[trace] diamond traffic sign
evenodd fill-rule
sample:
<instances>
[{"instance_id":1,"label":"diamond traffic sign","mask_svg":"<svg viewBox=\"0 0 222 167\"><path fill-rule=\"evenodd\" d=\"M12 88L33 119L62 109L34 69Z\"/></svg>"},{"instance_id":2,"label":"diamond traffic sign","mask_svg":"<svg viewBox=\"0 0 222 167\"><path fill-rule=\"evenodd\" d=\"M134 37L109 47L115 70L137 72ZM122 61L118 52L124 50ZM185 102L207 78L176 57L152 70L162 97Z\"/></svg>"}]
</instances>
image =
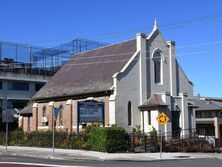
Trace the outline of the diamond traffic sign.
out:
<instances>
[{"instance_id":1,"label":"diamond traffic sign","mask_svg":"<svg viewBox=\"0 0 222 167\"><path fill-rule=\"evenodd\" d=\"M166 124L169 120L168 116L163 112L156 117L158 118L156 118L160 125L161 123L162 126Z\"/></svg>"}]
</instances>

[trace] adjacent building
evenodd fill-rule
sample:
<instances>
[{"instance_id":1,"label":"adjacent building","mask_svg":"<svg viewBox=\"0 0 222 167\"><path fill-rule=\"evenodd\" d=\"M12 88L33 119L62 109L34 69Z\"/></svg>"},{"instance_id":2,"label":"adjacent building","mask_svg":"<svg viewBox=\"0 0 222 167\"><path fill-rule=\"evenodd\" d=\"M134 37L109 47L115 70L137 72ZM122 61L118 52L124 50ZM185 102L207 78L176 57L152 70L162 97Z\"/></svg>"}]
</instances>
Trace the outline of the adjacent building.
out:
<instances>
[{"instance_id":1,"label":"adjacent building","mask_svg":"<svg viewBox=\"0 0 222 167\"><path fill-rule=\"evenodd\" d=\"M210 136L220 140L222 139L222 98L206 97L197 96L194 100L196 107L197 105L196 112L196 124L197 134L201 136Z\"/></svg>"},{"instance_id":2,"label":"adjacent building","mask_svg":"<svg viewBox=\"0 0 222 167\"><path fill-rule=\"evenodd\" d=\"M20 109L24 108L31 99L34 94L38 91L39 91L42 86L47 82L50 77L51 76L37 75L19 74L10 72L4 73L5 72L0 72L0 102L1 108L6 109L11 109L13 108Z\"/></svg>"},{"instance_id":3,"label":"adjacent building","mask_svg":"<svg viewBox=\"0 0 222 167\"><path fill-rule=\"evenodd\" d=\"M33 103L21 111L22 115L20 125L26 131L29 126L31 131L52 129L52 115L55 114L56 120L55 124L56 128L62 130L70 132L81 130L82 127L93 122L99 122L106 127L114 124L122 127L131 133L134 128L139 126L143 132L147 133L155 128L158 132L162 127L158 123L156 118L160 113L164 112L171 120L164 126L163 130L168 138L181 136L180 137L188 138L192 135L191 131L196 128L193 95L193 85L184 72L176 59L175 46L175 41L165 41L158 27L157 22L155 22L152 32L147 35L143 33L136 34L136 39L131 40L103 47L82 53L74 57L61 68L33 98Z\"/></svg>"},{"instance_id":4,"label":"adjacent building","mask_svg":"<svg viewBox=\"0 0 222 167\"><path fill-rule=\"evenodd\" d=\"M0 41L0 123L1 125L2 110L14 110L16 115L18 110L24 108L31 99L42 87L60 67L74 55L81 52L99 47L106 45L105 44L93 41L85 40L81 39L77 39L67 43L63 44L53 48L45 48L24 44L13 43ZM5 130L3 126L0 126L0 131ZM16 125L17 121L14 122Z\"/></svg>"}]
</instances>

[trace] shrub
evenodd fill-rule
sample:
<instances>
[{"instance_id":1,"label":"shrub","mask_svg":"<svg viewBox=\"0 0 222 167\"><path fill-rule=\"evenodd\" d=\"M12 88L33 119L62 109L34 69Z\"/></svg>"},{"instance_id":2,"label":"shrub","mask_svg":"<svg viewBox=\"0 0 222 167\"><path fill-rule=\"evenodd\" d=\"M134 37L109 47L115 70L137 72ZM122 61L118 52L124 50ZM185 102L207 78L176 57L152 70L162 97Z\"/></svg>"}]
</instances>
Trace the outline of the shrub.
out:
<instances>
[{"instance_id":1,"label":"shrub","mask_svg":"<svg viewBox=\"0 0 222 167\"><path fill-rule=\"evenodd\" d=\"M4 133L0 133L0 145L5 145L5 134Z\"/></svg>"},{"instance_id":2,"label":"shrub","mask_svg":"<svg viewBox=\"0 0 222 167\"><path fill-rule=\"evenodd\" d=\"M119 127L99 127L97 128L92 128L90 132L89 143L91 149L96 151L109 152L126 152L129 148L128 135L127 136L125 130Z\"/></svg>"},{"instance_id":3,"label":"shrub","mask_svg":"<svg viewBox=\"0 0 222 167\"><path fill-rule=\"evenodd\" d=\"M167 152L216 152L217 150L213 145L208 143L207 141L202 139L203 140L195 139L180 139L182 140L174 141L172 140L164 143L164 150Z\"/></svg>"},{"instance_id":4,"label":"shrub","mask_svg":"<svg viewBox=\"0 0 222 167\"><path fill-rule=\"evenodd\" d=\"M33 131L35 132L31 132L29 136L30 137L32 141L32 145L34 146L41 147L52 147L52 132L50 131Z\"/></svg>"},{"instance_id":5,"label":"shrub","mask_svg":"<svg viewBox=\"0 0 222 167\"><path fill-rule=\"evenodd\" d=\"M19 146L23 146L27 144L28 140L26 137L26 135L23 131L19 130L16 130L9 133L9 145L13 145L11 146L15 145Z\"/></svg>"}]
</instances>

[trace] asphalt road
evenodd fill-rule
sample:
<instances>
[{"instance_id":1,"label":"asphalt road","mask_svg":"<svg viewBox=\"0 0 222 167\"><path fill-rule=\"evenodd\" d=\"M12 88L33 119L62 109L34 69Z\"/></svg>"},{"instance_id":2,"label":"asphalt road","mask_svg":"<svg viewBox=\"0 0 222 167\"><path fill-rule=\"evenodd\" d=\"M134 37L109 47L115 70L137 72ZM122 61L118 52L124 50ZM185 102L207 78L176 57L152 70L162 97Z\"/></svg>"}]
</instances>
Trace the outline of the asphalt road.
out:
<instances>
[{"instance_id":1,"label":"asphalt road","mask_svg":"<svg viewBox=\"0 0 222 167\"><path fill-rule=\"evenodd\" d=\"M60 166L65 166L92 167L221 167L222 161L222 160L214 159L205 159L185 160L177 160L163 161L143 162L123 161L87 161L89 160L83 161L77 161L63 160L43 159L38 158L22 157L16 156L0 155L0 167L9 167L20 166L18 167L27 166L37 166L41 164L43 164L40 166L55 166L53 165ZM14 165L16 164L8 165L11 163L27 163L29 164L23 165ZM8 162L4 164L1 164L5 162Z\"/></svg>"}]
</instances>

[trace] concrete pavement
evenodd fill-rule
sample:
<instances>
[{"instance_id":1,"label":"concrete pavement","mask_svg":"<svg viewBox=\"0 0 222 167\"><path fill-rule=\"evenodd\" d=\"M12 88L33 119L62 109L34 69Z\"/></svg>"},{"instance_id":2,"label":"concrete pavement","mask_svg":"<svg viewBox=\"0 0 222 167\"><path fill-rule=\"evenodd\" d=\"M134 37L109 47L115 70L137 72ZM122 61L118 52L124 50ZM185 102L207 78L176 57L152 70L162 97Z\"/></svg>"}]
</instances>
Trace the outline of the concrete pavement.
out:
<instances>
[{"instance_id":1,"label":"concrete pavement","mask_svg":"<svg viewBox=\"0 0 222 167\"><path fill-rule=\"evenodd\" d=\"M103 161L107 160L128 161L156 161L160 160L160 156L159 153L105 153L93 151L78 150L62 149L55 149L55 154L53 155L52 153L52 149L50 148L25 147L12 146L8 146L8 150L6 153L5 146L0 146L0 154L7 155L13 155L31 157L35 157L49 159L71 160L98 160ZM222 153L164 153L162 154L162 158L161 160L170 160L187 159L214 158L218 159L222 159Z\"/></svg>"}]
</instances>

